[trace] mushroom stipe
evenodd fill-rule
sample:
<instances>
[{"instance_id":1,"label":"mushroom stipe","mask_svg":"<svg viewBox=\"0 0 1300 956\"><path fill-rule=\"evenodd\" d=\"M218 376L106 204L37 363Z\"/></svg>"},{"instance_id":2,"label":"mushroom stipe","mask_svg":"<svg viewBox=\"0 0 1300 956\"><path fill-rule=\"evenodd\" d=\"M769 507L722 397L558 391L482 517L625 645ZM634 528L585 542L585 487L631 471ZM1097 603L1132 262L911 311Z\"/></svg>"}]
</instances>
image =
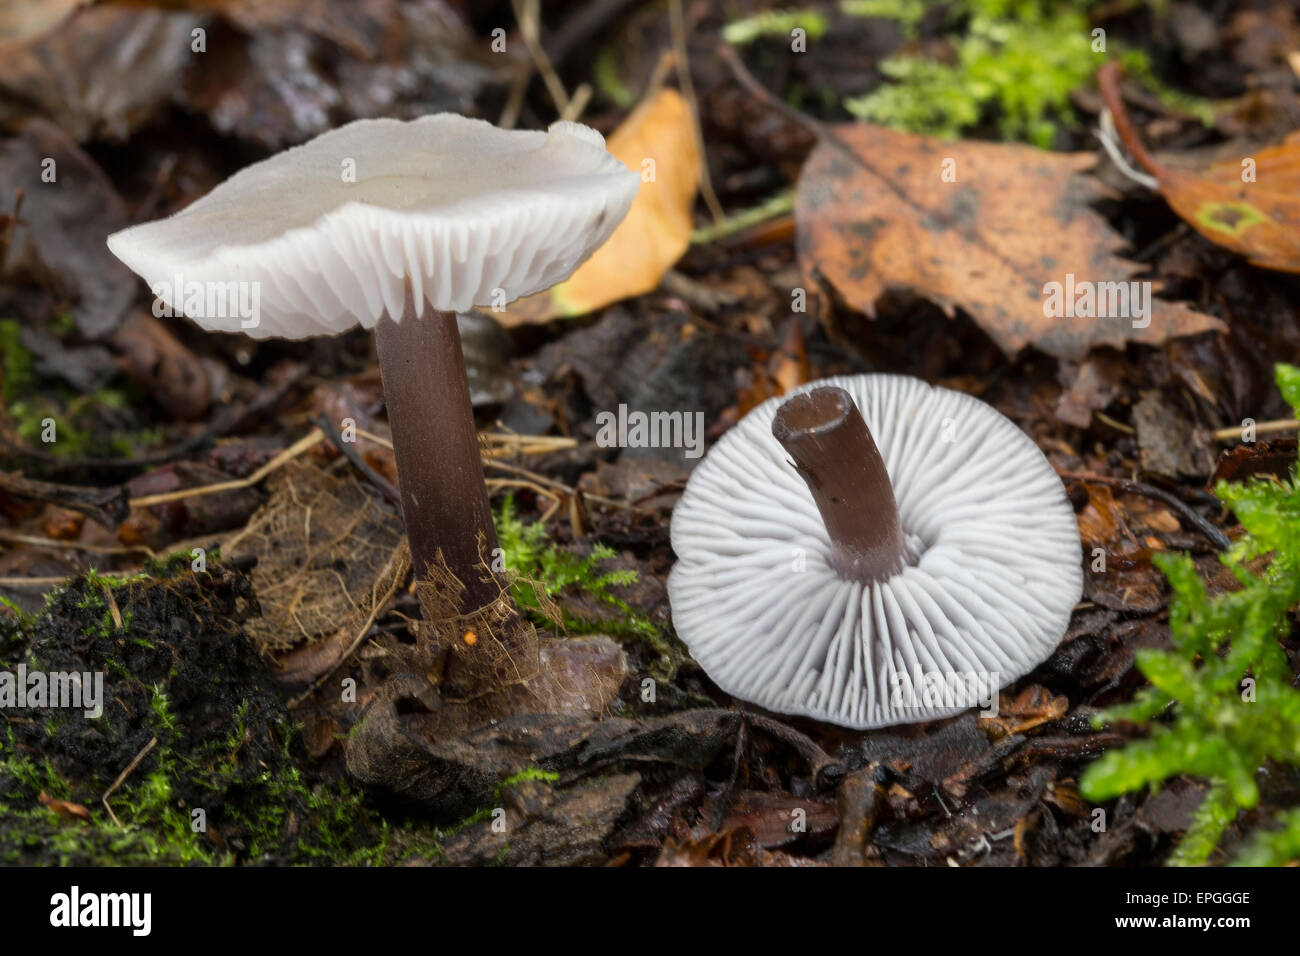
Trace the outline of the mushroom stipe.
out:
<instances>
[{"instance_id":1,"label":"mushroom stipe","mask_svg":"<svg viewBox=\"0 0 1300 956\"><path fill-rule=\"evenodd\" d=\"M456 314L477 305L501 305L565 280L619 226L637 192L641 179L608 152L599 133L573 122L556 122L546 131L507 131L455 114L438 114L404 122L387 119L359 120L242 170L172 217L135 226L107 237L110 250L149 282L155 296L208 329L287 339L336 334L358 325L374 329L397 465L400 497L417 581L427 592L438 581L441 591L421 604L440 608L428 621L447 666L441 687L471 699L531 679L538 654L535 634L520 622L504 576L490 570L497 545L482 469ZM461 640L468 620L483 640Z\"/></svg>"},{"instance_id":2,"label":"mushroom stipe","mask_svg":"<svg viewBox=\"0 0 1300 956\"><path fill-rule=\"evenodd\" d=\"M864 375L828 378L756 407L716 444L693 473L672 517L671 538L678 559L668 583L674 626L696 660L722 690L770 710L862 729L948 717L980 703L1045 660L1059 643L1082 591L1082 554L1075 517L1059 477L1033 442L1012 422L978 399L904 376Z\"/></svg>"}]
</instances>

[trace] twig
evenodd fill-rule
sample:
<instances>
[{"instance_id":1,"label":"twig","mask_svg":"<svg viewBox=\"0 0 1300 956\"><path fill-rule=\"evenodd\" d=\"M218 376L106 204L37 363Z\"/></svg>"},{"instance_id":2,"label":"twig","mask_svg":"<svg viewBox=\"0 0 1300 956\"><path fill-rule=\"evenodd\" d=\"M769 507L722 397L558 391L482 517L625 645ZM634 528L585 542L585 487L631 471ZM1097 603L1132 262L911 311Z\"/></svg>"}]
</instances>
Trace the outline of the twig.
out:
<instances>
[{"instance_id":1,"label":"twig","mask_svg":"<svg viewBox=\"0 0 1300 956\"><path fill-rule=\"evenodd\" d=\"M576 448L578 443L575 439L565 436L551 436L523 435L511 432L481 432L478 437L482 456L485 460L513 455L531 455L544 454ZM358 427L355 432L360 437L391 450L393 446L391 440Z\"/></svg>"},{"instance_id":2,"label":"twig","mask_svg":"<svg viewBox=\"0 0 1300 956\"><path fill-rule=\"evenodd\" d=\"M726 217L714 190L708 166L706 150L699 113L698 102L693 85L687 48L685 24L682 0L669 0L670 30L675 54L678 80L691 117L700 155L700 192L716 224L721 224Z\"/></svg>"},{"instance_id":3,"label":"twig","mask_svg":"<svg viewBox=\"0 0 1300 956\"><path fill-rule=\"evenodd\" d=\"M708 244L731 236L794 211L795 194L793 189L788 189L773 196L756 206L743 210L728 217L721 223L703 227L694 231L691 237L691 245Z\"/></svg>"},{"instance_id":4,"label":"twig","mask_svg":"<svg viewBox=\"0 0 1300 956\"><path fill-rule=\"evenodd\" d=\"M1100 117L1100 129L1093 131L1114 165L1126 178L1153 191L1159 191L1159 183L1154 177L1136 170L1123 155L1117 141L1118 137L1113 116L1109 109L1103 108Z\"/></svg>"},{"instance_id":5,"label":"twig","mask_svg":"<svg viewBox=\"0 0 1300 956\"><path fill-rule=\"evenodd\" d=\"M1168 505L1209 539L1219 551L1226 550L1231 546L1231 541L1224 532L1192 509L1187 504L1168 492L1156 487L1130 479L1104 476L1089 475L1065 471L1057 471L1062 479L1110 486L1128 492L1156 499Z\"/></svg>"},{"instance_id":6,"label":"twig","mask_svg":"<svg viewBox=\"0 0 1300 956\"><path fill-rule=\"evenodd\" d=\"M522 476L536 482L558 490L569 495L578 494L577 489L564 483L514 465L498 461L484 461L485 466L494 468ZM615 507L630 510L635 510L632 505L602 496L583 492L584 499Z\"/></svg>"},{"instance_id":7,"label":"twig","mask_svg":"<svg viewBox=\"0 0 1300 956\"><path fill-rule=\"evenodd\" d=\"M56 586L65 583L69 580L69 576L59 576L57 577L0 577L0 588L12 589L41 588Z\"/></svg>"},{"instance_id":8,"label":"twig","mask_svg":"<svg viewBox=\"0 0 1300 956\"><path fill-rule=\"evenodd\" d=\"M401 508L400 495L397 488L367 463L351 442L344 441L338 430L326 416L322 415L308 419L320 429L344 457L374 485L394 507Z\"/></svg>"},{"instance_id":9,"label":"twig","mask_svg":"<svg viewBox=\"0 0 1300 956\"><path fill-rule=\"evenodd\" d=\"M109 609L114 625L115 632L121 632L123 625L123 619L110 585L107 581L100 581L100 588Z\"/></svg>"},{"instance_id":10,"label":"twig","mask_svg":"<svg viewBox=\"0 0 1300 956\"><path fill-rule=\"evenodd\" d=\"M256 485L268 475L325 440L325 435L317 426L308 434L280 453L248 477L196 487L135 498L129 501L130 508L145 507L226 491L238 490Z\"/></svg>"},{"instance_id":11,"label":"twig","mask_svg":"<svg viewBox=\"0 0 1300 956\"><path fill-rule=\"evenodd\" d=\"M588 83L584 82L576 88L566 107L560 114L560 119L568 121L577 121L585 110L593 94L593 87Z\"/></svg>"},{"instance_id":12,"label":"twig","mask_svg":"<svg viewBox=\"0 0 1300 956\"><path fill-rule=\"evenodd\" d=\"M1097 81L1100 95L1113 121L1118 136L1135 160L1157 180L1165 171L1145 146L1135 130L1124 106L1120 86L1122 67L1118 61L1112 60L1103 65L1098 72Z\"/></svg>"},{"instance_id":13,"label":"twig","mask_svg":"<svg viewBox=\"0 0 1300 956\"><path fill-rule=\"evenodd\" d=\"M124 546L108 546L89 544L76 541L68 541L34 535L30 535L0 530L0 541L54 549L80 550L88 553L114 555L142 553L151 558L156 556L152 549L144 545Z\"/></svg>"},{"instance_id":14,"label":"twig","mask_svg":"<svg viewBox=\"0 0 1300 956\"><path fill-rule=\"evenodd\" d=\"M556 73L540 41L540 0L512 0L512 6L521 34L537 73L541 76L555 107L557 114L563 115L568 108L570 100L561 80Z\"/></svg>"},{"instance_id":15,"label":"twig","mask_svg":"<svg viewBox=\"0 0 1300 956\"><path fill-rule=\"evenodd\" d=\"M158 738L154 737L132 760L103 795L101 800L113 821L119 828L123 826L112 809L108 802L109 797L119 788L140 763L158 743Z\"/></svg>"},{"instance_id":16,"label":"twig","mask_svg":"<svg viewBox=\"0 0 1300 956\"><path fill-rule=\"evenodd\" d=\"M1300 429L1300 421L1293 419L1285 419L1281 420L1274 420L1258 423L1253 427L1256 434L1270 434ZM1214 430L1212 434L1216 441L1224 442L1237 440L1241 439L1242 426L1230 426Z\"/></svg>"}]
</instances>

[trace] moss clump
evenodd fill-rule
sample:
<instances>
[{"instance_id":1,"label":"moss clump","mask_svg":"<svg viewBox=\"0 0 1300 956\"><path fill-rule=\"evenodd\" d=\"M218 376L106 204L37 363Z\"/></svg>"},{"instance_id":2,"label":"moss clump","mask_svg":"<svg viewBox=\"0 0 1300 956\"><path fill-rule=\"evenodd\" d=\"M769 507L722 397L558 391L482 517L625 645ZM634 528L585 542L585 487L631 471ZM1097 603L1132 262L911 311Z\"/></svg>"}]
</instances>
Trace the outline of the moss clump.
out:
<instances>
[{"instance_id":1,"label":"moss clump","mask_svg":"<svg viewBox=\"0 0 1300 956\"><path fill-rule=\"evenodd\" d=\"M789 38L795 29L802 29L808 38L815 40L825 35L829 25L826 15L816 10L792 10L767 10L754 15L733 20L726 24L722 31L723 40L734 45L746 45L764 37L778 36Z\"/></svg>"},{"instance_id":2,"label":"moss clump","mask_svg":"<svg viewBox=\"0 0 1300 956\"><path fill-rule=\"evenodd\" d=\"M1092 801L1104 800L1183 773L1207 779L1212 786L1169 862L1180 866L1206 862L1239 812L1256 807L1261 797L1256 775L1270 762L1300 767L1300 692L1292 686L1293 674L1278 639L1291 631L1290 611L1300 604L1300 489L1294 467L1288 480L1217 485L1216 495L1232 508L1246 533L1221 558L1241 588L1210 598L1188 555L1160 555L1155 558L1173 588L1170 619L1175 651L1144 649L1135 654L1136 666L1151 683L1132 703L1106 710L1096 723L1125 720L1149 728L1149 737L1109 752L1089 767L1081 781L1081 792ZM1276 376L1284 398L1300 413L1300 369L1281 364ZM1293 818L1276 843L1284 846ZM1262 860L1271 842L1256 855Z\"/></svg>"},{"instance_id":3,"label":"moss clump","mask_svg":"<svg viewBox=\"0 0 1300 956\"><path fill-rule=\"evenodd\" d=\"M1027 141L1047 149L1055 137L1057 119L1073 117L1068 95L1092 76L1101 61L1093 49L1085 3L1064 3L1053 0L963 0L952 5L952 15L966 25L955 45L955 62L947 63L915 56L895 56L882 62L881 70L893 83L844 104L858 118L944 138L954 138L995 112L998 130L1003 139Z\"/></svg>"},{"instance_id":4,"label":"moss clump","mask_svg":"<svg viewBox=\"0 0 1300 956\"><path fill-rule=\"evenodd\" d=\"M651 620L628 605L614 590L637 583L637 571L630 569L602 571L600 566L618 555L608 546L597 543L585 558L549 541L544 524L523 522L516 514L513 498L506 497L494 519L507 570L515 577L511 592L517 604L539 625L561 626L577 634L601 633L627 640L641 641L660 656L652 670L657 678L670 679L685 654ZM552 598L561 599L565 594L583 598L584 612L574 613L575 602L559 610L559 620Z\"/></svg>"},{"instance_id":5,"label":"moss clump","mask_svg":"<svg viewBox=\"0 0 1300 956\"><path fill-rule=\"evenodd\" d=\"M354 864L379 862L388 848L388 828L359 794L337 782L310 779L300 767L298 735L265 668L238 626L255 607L247 579L226 567L196 574L178 558L158 567L166 576L113 580L92 573L50 596L46 609L31 621L7 620L0 627L0 652L8 671L23 663L32 671L103 675L102 717L89 719L81 708L34 707L0 710L0 863L88 865L273 862ZM44 806L42 796L85 806L84 821ZM109 798L112 815L100 799L132 762L136 765Z\"/></svg>"}]
</instances>

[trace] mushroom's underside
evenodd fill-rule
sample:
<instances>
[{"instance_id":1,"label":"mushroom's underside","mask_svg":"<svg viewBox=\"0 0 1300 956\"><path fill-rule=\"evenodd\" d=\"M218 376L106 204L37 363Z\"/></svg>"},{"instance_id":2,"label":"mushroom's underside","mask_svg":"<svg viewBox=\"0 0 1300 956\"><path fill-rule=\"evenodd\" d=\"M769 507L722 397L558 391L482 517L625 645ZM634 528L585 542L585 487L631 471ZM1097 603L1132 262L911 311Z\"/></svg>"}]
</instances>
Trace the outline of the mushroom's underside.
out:
<instances>
[{"instance_id":1,"label":"mushroom's underside","mask_svg":"<svg viewBox=\"0 0 1300 956\"><path fill-rule=\"evenodd\" d=\"M672 545L679 559L668 580L674 625L696 660L724 691L773 711L810 717L861 730L952 715L976 704L962 693L1000 688L1031 670L1056 648L1082 591L1081 552L1075 518L1061 482L1038 448L1015 424L977 399L904 376L868 375L827 378L797 391L832 385L846 389L858 405L884 460L897 501L905 540L904 568L886 579L870 583L843 579L831 565L831 542L808 488L770 431L782 397L757 407L715 445L693 475L672 519Z\"/></svg>"}]
</instances>

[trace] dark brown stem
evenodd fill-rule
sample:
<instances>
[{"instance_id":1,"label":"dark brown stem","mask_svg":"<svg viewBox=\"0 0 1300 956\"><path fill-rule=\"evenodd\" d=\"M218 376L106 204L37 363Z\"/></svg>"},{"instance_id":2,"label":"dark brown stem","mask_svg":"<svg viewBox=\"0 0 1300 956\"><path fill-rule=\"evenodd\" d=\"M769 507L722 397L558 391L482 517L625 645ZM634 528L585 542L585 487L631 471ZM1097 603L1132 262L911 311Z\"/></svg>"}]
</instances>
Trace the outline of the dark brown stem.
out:
<instances>
[{"instance_id":1,"label":"dark brown stem","mask_svg":"<svg viewBox=\"0 0 1300 956\"><path fill-rule=\"evenodd\" d=\"M831 564L842 577L867 583L887 578L903 566L905 545L898 508L883 460L856 404L844 389L826 385L794 396L779 407L772 426L773 435L784 446L810 490L832 543Z\"/></svg>"},{"instance_id":2,"label":"dark brown stem","mask_svg":"<svg viewBox=\"0 0 1300 956\"><path fill-rule=\"evenodd\" d=\"M1104 104L1111 114L1114 121L1117 134L1134 159L1152 175L1158 179L1167 174L1167 170L1157 162L1141 140L1124 106L1120 83L1124 71L1119 62L1112 60L1103 65L1098 72L1097 79L1100 94Z\"/></svg>"},{"instance_id":3,"label":"dark brown stem","mask_svg":"<svg viewBox=\"0 0 1300 956\"><path fill-rule=\"evenodd\" d=\"M465 585L463 613L492 604L507 586L487 571L498 545L487 495L456 316L454 312L431 311L416 317L410 291L400 323L384 314L376 326L377 349L399 480L400 499L417 579L423 579L440 549L448 567Z\"/></svg>"}]
</instances>

